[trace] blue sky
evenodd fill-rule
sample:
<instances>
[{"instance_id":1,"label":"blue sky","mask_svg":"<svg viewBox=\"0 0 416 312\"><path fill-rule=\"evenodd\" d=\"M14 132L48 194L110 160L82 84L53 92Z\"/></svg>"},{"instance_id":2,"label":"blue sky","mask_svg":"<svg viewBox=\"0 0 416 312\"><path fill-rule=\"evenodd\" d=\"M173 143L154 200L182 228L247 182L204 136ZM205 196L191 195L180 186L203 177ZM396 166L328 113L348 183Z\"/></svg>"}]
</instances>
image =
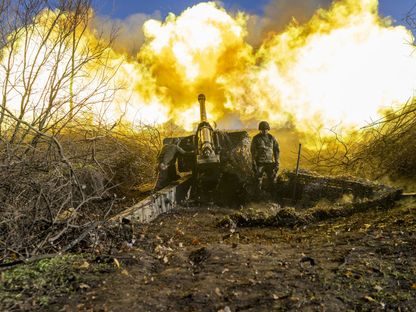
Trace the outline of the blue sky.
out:
<instances>
[{"instance_id":1,"label":"blue sky","mask_svg":"<svg viewBox=\"0 0 416 312\"><path fill-rule=\"evenodd\" d=\"M199 0L120 0L102 0L96 2L96 8L99 13L104 15L108 15L114 18L120 18L122 19L134 13L142 13L151 14L158 10L164 18L169 12L171 12L178 14L188 7L203 1ZM381 14L385 16L391 16L398 23L402 23L408 11L416 4L416 0L379 0ZM222 2L227 9L241 9L245 11L262 15L264 7L271 0L223 0Z\"/></svg>"},{"instance_id":2,"label":"blue sky","mask_svg":"<svg viewBox=\"0 0 416 312\"><path fill-rule=\"evenodd\" d=\"M167 13L172 12L178 14L188 7L201 2L206 2L199 0L154 0L150 1L142 0L101 0L97 7L100 13L113 16L113 17L122 18L134 13L142 13L151 14L157 11L161 12L164 17ZM221 1L227 9L234 8L241 9L254 13L261 14L264 6L270 1L268 0L235 0L231 1Z\"/></svg>"}]
</instances>

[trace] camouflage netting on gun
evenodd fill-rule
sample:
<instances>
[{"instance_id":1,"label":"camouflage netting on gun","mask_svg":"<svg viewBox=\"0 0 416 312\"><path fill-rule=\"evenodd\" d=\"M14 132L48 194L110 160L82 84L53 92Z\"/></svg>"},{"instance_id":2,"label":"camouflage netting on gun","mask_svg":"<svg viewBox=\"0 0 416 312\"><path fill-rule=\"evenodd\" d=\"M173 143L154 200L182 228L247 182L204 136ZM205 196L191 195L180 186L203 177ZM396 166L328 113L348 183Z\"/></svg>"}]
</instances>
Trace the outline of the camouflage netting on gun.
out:
<instances>
[{"instance_id":1,"label":"camouflage netting on gun","mask_svg":"<svg viewBox=\"0 0 416 312\"><path fill-rule=\"evenodd\" d=\"M237 212L224 218L219 222L219 226L266 226L289 227L298 226L316 222L332 218L348 216L358 212L366 211L372 209L387 209L393 206L395 201L400 198L401 190L393 188L388 186L371 183L367 181L361 181L355 180L350 177L325 177L317 175L303 173L298 177L299 191L297 194L299 200L297 208L291 207L282 207L278 204L272 203L257 203L247 205ZM290 182L290 173L287 176ZM290 190L289 186L286 191Z\"/></svg>"},{"instance_id":2,"label":"camouflage netting on gun","mask_svg":"<svg viewBox=\"0 0 416 312\"><path fill-rule=\"evenodd\" d=\"M217 202L220 204L231 205L239 205L248 201L249 195L248 187L251 183L252 174L251 170L250 139L246 131L235 132L224 132L222 131L218 133L221 144L221 162L220 166L221 174L217 188L215 197Z\"/></svg>"},{"instance_id":3,"label":"camouflage netting on gun","mask_svg":"<svg viewBox=\"0 0 416 312\"><path fill-rule=\"evenodd\" d=\"M297 206L307 208L313 207L323 200L331 202L348 202L365 201L374 197L383 192L392 190L394 189L388 186L349 176L323 176L311 171L302 170L297 176L292 172L284 172L281 176L275 190L277 198L288 198L296 200Z\"/></svg>"}]
</instances>

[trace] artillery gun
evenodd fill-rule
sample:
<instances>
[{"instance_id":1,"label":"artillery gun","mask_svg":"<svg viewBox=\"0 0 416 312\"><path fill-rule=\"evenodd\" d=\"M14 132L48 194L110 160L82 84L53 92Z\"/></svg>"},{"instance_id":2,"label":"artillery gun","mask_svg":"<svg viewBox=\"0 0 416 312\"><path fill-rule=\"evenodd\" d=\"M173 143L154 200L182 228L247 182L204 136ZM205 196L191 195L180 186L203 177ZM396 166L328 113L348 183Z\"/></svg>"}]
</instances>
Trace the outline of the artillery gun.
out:
<instances>
[{"instance_id":1,"label":"artillery gun","mask_svg":"<svg viewBox=\"0 0 416 312\"><path fill-rule=\"evenodd\" d=\"M207 118L206 103L205 105L206 98L204 94L199 94L198 99L200 110L200 121L196 130L195 134L178 138L180 139L179 146L187 152L187 154L178 156L178 171L182 173L188 172L192 172L194 194L197 193L201 196L212 197L215 192L218 196L218 190L221 180L226 179L230 179L229 174L236 175L232 178L244 179L250 169L249 158L249 149L250 139L247 131L221 131L212 127ZM170 137L163 140L163 144L170 144L179 137ZM248 172L241 172L244 168ZM233 189L228 191L234 192L237 190Z\"/></svg>"},{"instance_id":2,"label":"artillery gun","mask_svg":"<svg viewBox=\"0 0 416 312\"><path fill-rule=\"evenodd\" d=\"M250 138L247 131L222 131L213 128L207 119L205 96L201 93L198 98L200 109L200 121L195 133L189 136L179 137L180 141L179 146L188 153L178 156L178 170L183 173L192 172L192 187L194 198L205 201L238 205L243 204L248 200L257 199L259 195L253 181L250 152ZM297 169L293 171L282 171L269 197L272 200L276 200L283 206L299 206L306 207L316 204L319 200L326 199L330 201L336 201L344 196L351 196L362 201L366 198L371 198L376 188L373 184L354 179L344 177L338 178L323 176L304 170L299 170L300 148L299 151ZM163 144L171 144L178 137L164 138ZM387 188L389 195L391 190Z\"/></svg>"}]
</instances>

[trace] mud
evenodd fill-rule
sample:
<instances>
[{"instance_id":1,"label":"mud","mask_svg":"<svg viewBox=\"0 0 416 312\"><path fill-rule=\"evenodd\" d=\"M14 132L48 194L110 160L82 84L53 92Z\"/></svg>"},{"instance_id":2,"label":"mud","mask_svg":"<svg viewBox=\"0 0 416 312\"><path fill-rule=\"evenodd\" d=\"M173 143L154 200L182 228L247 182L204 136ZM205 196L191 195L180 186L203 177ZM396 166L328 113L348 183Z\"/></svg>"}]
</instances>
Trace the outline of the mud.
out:
<instances>
[{"instance_id":1,"label":"mud","mask_svg":"<svg viewBox=\"0 0 416 312\"><path fill-rule=\"evenodd\" d=\"M305 209L303 204L307 201L302 198L302 205L303 209L292 207L282 207L276 203L252 203L244 206L238 211L225 216L217 225L227 227L234 225L241 226L260 226L289 227L306 225L320 221L338 217L346 217L352 214L382 208L387 209L395 205L397 200L400 198L402 191L397 189L389 188L382 188L381 190L375 191L371 198L354 198L354 196L344 196L333 203L325 199L318 202L312 207Z\"/></svg>"},{"instance_id":2,"label":"mud","mask_svg":"<svg viewBox=\"0 0 416 312\"><path fill-rule=\"evenodd\" d=\"M232 209L205 206L182 209L160 217L152 223L135 229L135 240L131 246L127 244L118 257L122 265L115 272L102 274L100 283L86 290L82 290L49 306L46 310L75 311L79 310L106 311L313 311L346 311L350 310L367 311L413 311L416 302L416 204L414 200L399 202L390 209L381 207L313 223L280 228L259 223L252 227L241 227L231 222L228 227L218 227L218 222L236 212Z\"/></svg>"}]
</instances>

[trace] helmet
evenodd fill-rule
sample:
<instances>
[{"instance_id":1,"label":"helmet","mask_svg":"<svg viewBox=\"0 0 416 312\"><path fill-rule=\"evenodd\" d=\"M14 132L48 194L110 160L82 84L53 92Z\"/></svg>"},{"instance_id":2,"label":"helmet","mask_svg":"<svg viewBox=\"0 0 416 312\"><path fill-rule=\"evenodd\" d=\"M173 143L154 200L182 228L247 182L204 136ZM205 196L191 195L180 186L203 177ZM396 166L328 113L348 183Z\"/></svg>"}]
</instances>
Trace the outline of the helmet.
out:
<instances>
[{"instance_id":1,"label":"helmet","mask_svg":"<svg viewBox=\"0 0 416 312\"><path fill-rule=\"evenodd\" d=\"M270 127L268 122L266 121L261 121L259 124L258 129L261 130L270 130Z\"/></svg>"}]
</instances>

